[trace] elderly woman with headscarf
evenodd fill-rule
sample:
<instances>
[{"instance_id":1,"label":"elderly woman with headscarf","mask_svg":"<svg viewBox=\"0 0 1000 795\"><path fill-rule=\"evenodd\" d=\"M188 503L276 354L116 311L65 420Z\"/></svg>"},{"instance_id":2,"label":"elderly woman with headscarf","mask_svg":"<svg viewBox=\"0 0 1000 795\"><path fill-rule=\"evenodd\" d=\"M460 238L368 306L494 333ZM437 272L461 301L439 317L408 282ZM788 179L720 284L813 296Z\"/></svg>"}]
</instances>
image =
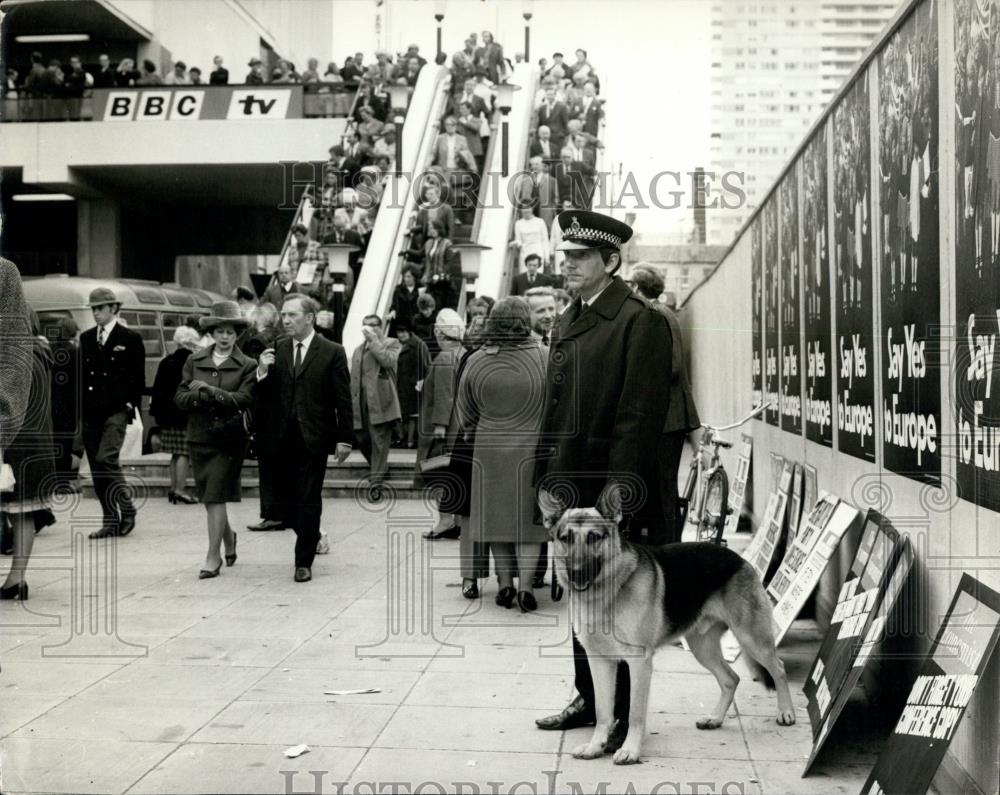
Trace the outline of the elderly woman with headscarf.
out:
<instances>
[{"instance_id":1,"label":"elderly woman with headscarf","mask_svg":"<svg viewBox=\"0 0 1000 795\"><path fill-rule=\"evenodd\" d=\"M447 431L452 417L455 383L455 371L463 352L464 324L456 311L442 308L437 314L434 326L434 335L440 352L433 359L422 384L418 434L417 466L427 458L435 441L446 444ZM423 535L428 539L457 538L460 532L453 515L456 511L442 512L435 527Z\"/></svg>"},{"instance_id":2,"label":"elderly woman with headscarf","mask_svg":"<svg viewBox=\"0 0 1000 795\"><path fill-rule=\"evenodd\" d=\"M150 413L157 422L162 452L172 454L169 467L171 486L167 496L170 503L195 504L199 500L187 491L187 480L189 465L189 453L186 435L188 415L176 406L174 397L182 380L184 364L192 353L201 350L201 337L192 327L180 326L175 329L173 339L176 349L161 360L154 381L150 406Z\"/></svg>"}]
</instances>

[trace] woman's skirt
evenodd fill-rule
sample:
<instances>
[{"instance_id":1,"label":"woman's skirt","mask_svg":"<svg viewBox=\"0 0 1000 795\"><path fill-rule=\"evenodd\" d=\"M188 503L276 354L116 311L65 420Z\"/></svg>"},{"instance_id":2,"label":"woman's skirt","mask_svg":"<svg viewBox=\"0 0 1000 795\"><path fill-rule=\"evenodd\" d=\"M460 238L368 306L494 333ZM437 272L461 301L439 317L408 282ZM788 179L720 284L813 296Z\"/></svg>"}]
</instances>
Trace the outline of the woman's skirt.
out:
<instances>
[{"instance_id":1,"label":"woman's skirt","mask_svg":"<svg viewBox=\"0 0 1000 795\"><path fill-rule=\"evenodd\" d=\"M162 427L160 431L161 452L184 456L189 455L189 451L185 428L172 428Z\"/></svg>"},{"instance_id":2,"label":"woman's skirt","mask_svg":"<svg viewBox=\"0 0 1000 795\"><path fill-rule=\"evenodd\" d=\"M241 473L246 450L245 444L235 448L225 448L189 443L188 448L201 503L219 503L240 502L242 497Z\"/></svg>"}]
</instances>

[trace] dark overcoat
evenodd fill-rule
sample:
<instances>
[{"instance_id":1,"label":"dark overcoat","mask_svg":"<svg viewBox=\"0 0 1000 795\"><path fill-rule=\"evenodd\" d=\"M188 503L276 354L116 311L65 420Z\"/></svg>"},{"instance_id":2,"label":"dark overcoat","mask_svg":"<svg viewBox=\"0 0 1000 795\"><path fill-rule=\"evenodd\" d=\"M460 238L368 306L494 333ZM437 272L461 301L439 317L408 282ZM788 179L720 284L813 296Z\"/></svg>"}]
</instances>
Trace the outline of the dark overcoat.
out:
<instances>
[{"instance_id":1,"label":"dark overcoat","mask_svg":"<svg viewBox=\"0 0 1000 795\"><path fill-rule=\"evenodd\" d=\"M562 482L559 492L578 507L593 507L601 490L611 477L621 479L627 487L646 491L636 500L626 495L623 506L629 514L644 516L647 505L650 517L660 513L656 453L668 406L671 373L672 339L666 319L616 277L591 306L574 319L575 305L564 312L552 337L546 380L545 405L534 482L536 486Z\"/></svg>"}]
</instances>

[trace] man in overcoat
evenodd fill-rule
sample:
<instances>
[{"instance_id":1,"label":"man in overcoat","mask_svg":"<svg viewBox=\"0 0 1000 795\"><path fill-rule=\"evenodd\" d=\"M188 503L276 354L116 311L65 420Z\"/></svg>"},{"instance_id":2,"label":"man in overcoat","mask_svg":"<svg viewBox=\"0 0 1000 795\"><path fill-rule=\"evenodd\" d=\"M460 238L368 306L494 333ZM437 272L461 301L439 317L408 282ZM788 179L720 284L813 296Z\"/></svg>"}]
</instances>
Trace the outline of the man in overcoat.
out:
<instances>
[{"instance_id":1,"label":"man in overcoat","mask_svg":"<svg viewBox=\"0 0 1000 795\"><path fill-rule=\"evenodd\" d=\"M370 481L373 486L381 485L388 473L388 455L395 425L402 418L397 390L397 366L402 344L396 339L385 336L381 319L377 314L363 317L364 342L353 351L351 370L351 392L354 429L359 448L370 465Z\"/></svg>"},{"instance_id":2,"label":"man in overcoat","mask_svg":"<svg viewBox=\"0 0 1000 795\"><path fill-rule=\"evenodd\" d=\"M96 325L80 335L82 433L84 446L90 464L94 488L102 509L103 519L101 528L91 533L90 539L128 535L136 525L136 512L119 463L119 455L125 440L126 428L141 409L141 400L145 387L145 347L140 335L118 321L120 302L110 288L98 287L90 293L89 302Z\"/></svg>"},{"instance_id":3,"label":"man in overcoat","mask_svg":"<svg viewBox=\"0 0 1000 795\"><path fill-rule=\"evenodd\" d=\"M320 336L314 329L318 305L312 298L299 294L287 296L281 310L282 322L287 336L280 338L274 348L263 351L259 360L256 410L266 442L274 446L275 454L281 464L277 473L277 491L285 525L294 529L297 536L295 551L295 582L311 581L311 569L320 535L323 484L329 454L334 453L338 462L343 462L350 453L353 435L349 372L343 347Z\"/></svg>"},{"instance_id":4,"label":"man in overcoat","mask_svg":"<svg viewBox=\"0 0 1000 795\"><path fill-rule=\"evenodd\" d=\"M563 272L568 287L577 297L560 319L551 341L543 418L534 480L536 487L559 497L569 507L593 507L604 488L620 487L624 502L623 530L640 543L651 534L662 532L663 515L658 492L657 449L668 406L673 342L666 319L615 275L621 264L620 248L632 235L630 226L596 212L569 210L558 215L563 241L559 247L565 254ZM585 651L574 636L575 685L578 695L561 713L535 721L540 729L563 730L595 723L594 687ZM619 748L627 734L630 684L627 661L619 661L614 715L616 719L606 750Z\"/></svg>"}]
</instances>

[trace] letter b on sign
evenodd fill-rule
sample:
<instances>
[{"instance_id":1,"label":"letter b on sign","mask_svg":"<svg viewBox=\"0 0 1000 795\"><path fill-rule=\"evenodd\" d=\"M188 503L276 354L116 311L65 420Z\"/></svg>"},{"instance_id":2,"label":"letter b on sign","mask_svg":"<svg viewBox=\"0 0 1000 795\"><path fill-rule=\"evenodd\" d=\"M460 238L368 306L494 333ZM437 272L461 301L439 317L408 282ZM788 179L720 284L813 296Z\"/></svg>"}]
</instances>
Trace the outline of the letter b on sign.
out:
<instances>
[{"instance_id":1,"label":"letter b on sign","mask_svg":"<svg viewBox=\"0 0 1000 795\"><path fill-rule=\"evenodd\" d=\"M135 92L110 92L105 106L104 121L131 121L134 115L138 94Z\"/></svg>"},{"instance_id":2,"label":"letter b on sign","mask_svg":"<svg viewBox=\"0 0 1000 795\"><path fill-rule=\"evenodd\" d=\"M171 92L167 91L159 92L143 92L140 96L136 119L156 121L166 119L170 106Z\"/></svg>"}]
</instances>

